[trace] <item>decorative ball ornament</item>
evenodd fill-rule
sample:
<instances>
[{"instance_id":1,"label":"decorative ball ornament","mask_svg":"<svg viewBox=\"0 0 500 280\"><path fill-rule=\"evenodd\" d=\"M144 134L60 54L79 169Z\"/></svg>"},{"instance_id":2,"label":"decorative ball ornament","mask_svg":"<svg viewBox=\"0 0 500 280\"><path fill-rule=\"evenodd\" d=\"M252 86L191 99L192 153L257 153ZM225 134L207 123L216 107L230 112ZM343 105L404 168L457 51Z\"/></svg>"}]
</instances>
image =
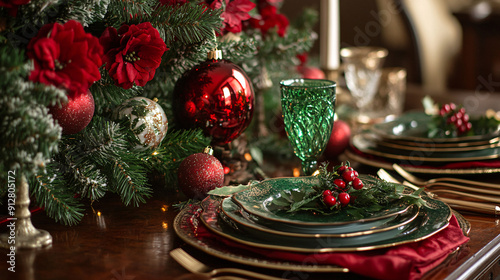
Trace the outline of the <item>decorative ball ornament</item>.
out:
<instances>
[{"instance_id":1,"label":"decorative ball ornament","mask_svg":"<svg viewBox=\"0 0 500 280\"><path fill-rule=\"evenodd\" d=\"M73 95L68 96L68 102L63 104L60 106L56 105L56 106L49 107L49 112L62 128L62 133L67 135L70 134L75 134L81 131L89 124L93 117L95 106L94 99L90 91L85 92L87 93L76 93Z\"/></svg>"},{"instance_id":2,"label":"decorative ball ornament","mask_svg":"<svg viewBox=\"0 0 500 280\"><path fill-rule=\"evenodd\" d=\"M127 117L130 128L136 137L140 145L136 145L138 149L151 148L157 148L164 138L168 129L168 121L166 115L160 105L154 101L144 97L135 97L125 101L119 106L115 112L115 119L121 120Z\"/></svg>"},{"instance_id":3,"label":"decorative ball ornament","mask_svg":"<svg viewBox=\"0 0 500 280\"><path fill-rule=\"evenodd\" d=\"M316 67L312 66L299 66L298 69L299 73L301 74L302 78L311 79L325 79L325 73L320 69Z\"/></svg>"},{"instance_id":4,"label":"decorative ball ornament","mask_svg":"<svg viewBox=\"0 0 500 280\"><path fill-rule=\"evenodd\" d=\"M204 199L209 191L219 187L222 187L224 183L224 168L220 161L212 155L213 150L209 147L205 149L203 153L199 153L193 154L185 158L181 163L178 170L178 182L180 190L187 196L190 198L199 199Z\"/></svg>"},{"instance_id":5,"label":"decorative ball ornament","mask_svg":"<svg viewBox=\"0 0 500 280\"><path fill-rule=\"evenodd\" d=\"M351 130L348 124L341 120L336 120L334 123L331 135L326 147L323 155L327 159L334 159L341 155L349 145L350 140L351 136Z\"/></svg>"},{"instance_id":6,"label":"decorative ball ornament","mask_svg":"<svg viewBox=\"0 0 500 280\"><path fill-rule=\"evenodd\" d=\"M222 60L222 55L220 50L209 52L208 59L185 73L176 83L173 94L174 98L173 107L177 122L180 127L188 129L195 128L201 128L207 136L212 137L212 145L225 145L239 136L249 125L253 115L254 105L254 92L250 80L244 71L238 66L226 60Z\"/></svg>"}]
</instances>

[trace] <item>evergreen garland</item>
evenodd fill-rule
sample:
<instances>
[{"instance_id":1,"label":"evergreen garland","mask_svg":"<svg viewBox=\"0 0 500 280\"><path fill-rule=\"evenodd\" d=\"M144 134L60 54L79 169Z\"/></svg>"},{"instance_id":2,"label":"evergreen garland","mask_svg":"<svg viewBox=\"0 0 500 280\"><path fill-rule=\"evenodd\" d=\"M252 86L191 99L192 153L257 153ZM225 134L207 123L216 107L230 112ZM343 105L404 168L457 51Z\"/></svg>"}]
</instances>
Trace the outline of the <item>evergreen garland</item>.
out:
<instances>
[{"instance_id":1,"label":"evergreen garland","mask_svg":"<svg viewBox=\"0 0 500 280\"><path fill-rule=\"evenodd\" d=\"M223 25L222 13L225 7L218 10L209 9L199 1L190 1L182 5L160 5L158 0L123 1L119 0L33 0L28 3L18 7L16 16L12 16L8 8L0 7L0 17L6 19L0 22L0 77L0 152L3 157L0 161L0 195L6 192L8 170L18 170L29 180L31 193L37 205L44 208L48 216L67 225L75 225L83 216L86 203L101 199L109 192L118 194L125 205L139 206L153 194L153 189L148 180L150 173L159 173L165 178L165 186L175 188L177 169L184 158L200 151L210 143L210 139L203 135L201 130L181 130L176 127L171 108L171 93L178 78L185 72L206 59L206 53L216 47L223 50L224 57L243 67L254 82L261 78L262 67L281 70L272 79L281 79L285 74L281 69L297 64L293 57L310 49L316 37L310 28L316 21L316 13L309 11L288 29L287 36L281 37L271 31L264 36L257 30L238 33L239 40L231 40L224 36L216 36ZM45 24L58 22L63 24L69 20L78 20L87 31L97 37L108 27L118 28L123 24L137 24L149 21L158 31L169 49L162 57L161 65L156 71L154 78L143 87L133 86L130 90L116 86L104 67L100 68L101 78L89 88L95 100L95 112L91 123L81 132L71 135L61 135L61 127L55 124L46 107L66 102L66 92L60 89L30 82L28 77L33 67L24 52L29 42ZM155 149L137 149L135 137L125 123L113 120L113 112L123 101L136 96L156 98L166 113L169 121L169 130L163 142ZM275 98L276 93L270 93L271 99Z\"/></svg>"}]
</instances>

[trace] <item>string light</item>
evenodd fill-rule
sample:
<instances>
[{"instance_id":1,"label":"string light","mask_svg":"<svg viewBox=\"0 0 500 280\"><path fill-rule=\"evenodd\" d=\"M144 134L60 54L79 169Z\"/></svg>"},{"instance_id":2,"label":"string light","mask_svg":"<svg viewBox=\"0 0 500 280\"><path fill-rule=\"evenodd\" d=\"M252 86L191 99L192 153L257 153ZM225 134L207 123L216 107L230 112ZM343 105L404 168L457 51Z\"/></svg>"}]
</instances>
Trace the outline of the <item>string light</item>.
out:
<instances>
[{"instance_id":1,"label":"string light","mask_svg":"<svg viewBox=\"0 0 500 280\"><path fill-rule=\"evenodd\" d=\"M250 153L246 153L245 152L244 157L246 161L251 161L252 159L252 157Z\"/></svg>"},{"instance_id":2,"label":"string light","mask_svg":"<svg viewBox=\"0 0 500 280\"><path fill-rule=\"evenodd\" d=\"M293 177L299 177L300 175L300 168L293 168Z\"/></svg>"}]
</instances>

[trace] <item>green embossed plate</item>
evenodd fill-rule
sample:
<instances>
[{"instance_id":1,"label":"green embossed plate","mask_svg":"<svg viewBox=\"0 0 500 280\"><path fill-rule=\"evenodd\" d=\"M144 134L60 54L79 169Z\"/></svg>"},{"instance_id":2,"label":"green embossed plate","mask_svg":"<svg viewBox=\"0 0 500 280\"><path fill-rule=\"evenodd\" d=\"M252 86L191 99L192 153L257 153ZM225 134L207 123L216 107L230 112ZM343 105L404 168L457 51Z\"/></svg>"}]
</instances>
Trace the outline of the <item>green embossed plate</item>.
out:
<instances>
[{"instance_id":1,"label":"green embossed plate","mask_svg":"<svg viewBox=\"0 0 500 280\"><path fill-rule=\"evenodd\" d=\"M388 139L393 139L409 141L438 143L453 142L464 142L489 139L500 135L500 125L495 132L479 135L449 138L428 138L427 135L428 129L427 125L433 118L423 112L419 111L417 112L409 112L404 114L392 121L376 124L371 127L370 130Z\"/></svg>"},{"instance_id":2,"label":"green embossed plate","mask_svg":"<svg viewBox=\"0 0 500 280\"><path fill-rule=\"evenodd\" d=\"M236 193L231 197L239 206L247 212L260 218L270 223L290 226L300 227L308 232L314 230L322 229L349 224L359 224L381 220L387 220L393 218L397 215L407 211L410 205L403 203L397 203L388 209L367 215L361 219L355 219L344 211L334 215L316 215L312 212L300 211L292 214L282 211L277 211L272 202L281 196L281 192L285 192L294 190L299 191L309 188L319 184L317 177L309 176L311 177L301 177L279 178L268 179L252 185L247 189ZM370 186L365 183L365 188Z\"/></svg>"},{"instance_id":3,"label":"green embossed plate","mask_svg":"<svg viewBox=\"0 0 500 280\"><path fill-rule=\"evenodd\" d=\"M227 246L217 238L211 238L203 234L198 234L198 225L203 224L200 220L200 215L201 208L196 204L190 204L183 208L175 218L173 223L173 227L176 233L183 241L197 249L212 256L225 260L258 268L274 269L288 271L296 271L302 273L308 272L319 273L346 273L350 271L346 268L334 265L325 265L312 262L297 262L273 259L266 254L257 254L243 248L234 246Z\"/></svg>"},{"instance_id":4,"label":"green embossed plate","mask_svg":"<svg viewBox=\"0 0 500 280\"><path fill-rule=\"evenodd\" d=\"M363 153L380 157L391 160L399 160L412 162L437 163L457 162L482 160L495 159L500 157L500 146L496 145L489 147L485 147L481 149L457 152L444 152L430 149L426 150L420 150L415 148L411 149L401 149L393 146L391 147L385 147L378 145L375 138L374 140L370 133L361 133L356 135L352 138L351 143L354 147Z\"/></svg>"},{"instance_id":5,"label":"green embossed plate","mask_svg":"<svg viewBox=\"0 0 500 280\"><path fill-rule=\"evenodd\" d=\"M274 238L283 236L292 240L295 238L300 238L319 239L316 241L326 244L334 242L342 242L340 239L346 238L342 241L359 239L369 235L372 240L379 238L389 238L400 232L418 216L419 209L415 204L406 212L400 215L396 216L396 218L376 226L366 227L353 227L349 225L345 227L335 227L325 233L318 231L311 231L302 233L290 232L281 227L275 229L271 226L266 226L258 222L249 214L243 210L229 198L224 198L221 204L221 210L219 214L221 218L236 229L248 232L253 235L266 239Z\"/></svg>"},{"instance_id":6,"label":"green embossed plate","mask_svg":"<svg viewBox=\"0 0 500 280\"><path fill-rule=\"evenodd\" d=\"M370 234L362 238L344 239L339 239L339 242L332 241L328 242L324 242L320 239L315 240L306 238L286 238L282 236L271 238L264 238L245 231L236 229L222 221L219 217L218 212L220 205L220 200L210 198L205 200L202 205L204 210L200 216L200 220L214 233L224 238L250 246L259 248L298 252L316 253L332 252L364 251L390 247L398 245L420 241L431 236L445 228L449 223L452 213L448 205L440 201L427 197L422 197L427 203L427 207L422 207L416 219L404 227L401 232L391 237L379 240L370 238Z\"/></svg>"}]
</instances>

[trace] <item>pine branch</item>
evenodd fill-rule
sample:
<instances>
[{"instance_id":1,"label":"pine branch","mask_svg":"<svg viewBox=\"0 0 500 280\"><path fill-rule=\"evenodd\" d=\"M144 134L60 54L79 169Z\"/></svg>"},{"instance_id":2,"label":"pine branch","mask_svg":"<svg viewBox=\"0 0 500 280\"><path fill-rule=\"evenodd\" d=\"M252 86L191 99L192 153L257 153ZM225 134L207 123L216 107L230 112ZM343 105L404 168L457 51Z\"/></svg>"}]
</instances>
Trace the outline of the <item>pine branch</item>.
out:
<instances>
[{"instance_id":1,"label":"pine branch","mask_svg":"<svg viewBox=\"0 0 500 280\"><path fill-rule=\"evenodd\" d=\"M62 0L41 0L37 1L33 0L27 4L19 6L17 15L14 20L8 21L6 30L1 36L6 39L6 43L13 47L24 49L31 38L35 36L40 28L45 24L57 22L57 18L61 9L68 1Z\"/></svg>"},{"instance_id":2,"label":"pine branch","mask_svg":"<svg viewBox=\"0 0 500 280\"><path fill-rule=\"evenodd\" d=\"M111 116L115 108L120 105L126 100L133 97L139 96L143 92L143 88L134 85L131 89L126 90L120 87L114 85L114 83L107 72L108 71L101 71L101 78L98 82L93 84L89 89L92 94L94 98L95 104L95 115L100 115L104 114L108 116Z\"/></svg>"},{"instance_id":3,"label":"pine branch","mask_svg":"<svg viewBox=\"0 0 500 280\"><path fill-rule=\"evenodd\" d=\"M31 69L30 64L24 63L21 58L23 53L5 46L0 49L0 90L0 136L1 165L3 169L12 170L18 169L23 170L24 174L19 174L29 177L45 165L52 154L57 151L57 144L61 134L61 128L55 124L45 105L54 104L65 97L64 93L56 88L36 85L26 79ZM2 172L0 178L6 177L7 172Z\"/></svg>"},{"instance_id":4,"label":"pine branch","mask_svg":"<svg viewBox=\"0 0 500 280\"><path fill-rule=\"evenodd\" d=\"M245 62L256 58L256 56L258 53L258 49L259 43L256 42L254 37L249 37L247 34L243 33L239 35L239 40L226 40L222 39L218 44L218 49L222 50L223 54L223 58L231 61L236 64L241 65Z\"/></svg>"},{"instance_id":5,"label":"pine branch","mask_svg":"<svg viewBox=\"0 0 500 280\"><path fill-rule=\"evenodd\" d=\"M74 197L74 194L68 192L67 187L68 183L60 176L53 172L51 175L45 174L42 176L37 176L30 184L30 192L35 198L37 205L44 208L47 215L52 218L57 222L61 222L66 225L74 225L78 223L83 216L83 205L79 203L77 198ZM55 171L53 167L48 169Z\"/></svg>"},{"instance_id":6,"label":"pine branch","mask_svg":"<svg viewBox=\"0 0 500 280\"><path fill-rule=\"evenodd\" d=\"M157 8L150 18L144 19L150 21L159 31L167 46L171 46L173 42L178 41L185 45L195 44L211 38L213 41L215 38L215 32L219 30L222 26L222 21L221 16L222 10L216 10L208 9L202 5L193 2L189 2L183 5L171 6L166 5Z\"/></svg>"},{"instance_id":7,"label":"pine branch","mask_svg":"<svg viewBox=\"0 0 500 280\"><path fill-rule=\"evenodd\" d=\"M79 154L82 160L88 161L88 165L92 164L96 164L102 174L107 177L107 184L100 186L118 193L121 197L126 206L132 203L137 207L140 203L144 203L146 198L150 196L152 192L147 185L147 175L148 169L142 160L147 153L136 148L137 140L131 138L135 137L127 127L115 122L104 119L96 115L89 126L85 129L79 144L73 143L71 146L72 154ZM85 166L77 161L77 166ZM88 170L92 170L90 166Z\"/></svg>"},{"instance_id":8,"label":"pine branch","mask_svg":"<svg viewBox=\"0 0 500 280\"><path fill-rule=\"evenodd\" d=\"M152 189L147 186L147 181L146 170L142 162L129 153L125 152L120 159L118 159L113 163L111 176L116 183L111 186L120 195L123 202L126 206L132 203L134 206L138 207L142 203L146 202L145 198L149 198L152 194Z\"/></svg>"},{"instance_id":9,"label":"pine branch","mask_svg":"<svg viewBox=\"0 0 500 280\"><path fill-rule=\"evenodd\" d=\"M59 163L63 165L63 167L59 168L63 173L62 174L67 182L67 190L82 197L87 198L91 201L97 200L103 197L108 189L107 188L108 182L106 177L101 174L101 170L94 163L90 157L86 155L78 155L78 152L75 153L74 149L80 147L77 145L66 146L68 149L64 151L56 158Z\"/></svg>"},{"instance_id":10,"label":"pine branch","mask_svg":"<svg viewBox=\"0 0 500 280\"><path fill-rule=\"evenodd\" d=\"M108 26L112 26L118 29L123 23L129 24L133 24L146 21L152 13L154 9L158 5L158 1L150 0L125 0L127 1L119 0L110 0L107 9L107 13L105 17L105 21Z\"/></svg>"},{"instance_id":11,"label":"pine branch","mask_svg":"<svg viewBox=\"0 0 500 280\"><path fill-rule=\"evenodd\" d=\"M208 51L213 49L214 43L212 42L204 42L203 44L183 45L179 42L174 42L170 50L166 52L162 58L162 64L157 70L154 79L145 85L143 95L151 99L158 98L160 103L169 120L173 120L172 111L171 97L176 81L186 72L196 65L205 60L206 60Z\"/></svg>"}]
</instances>

